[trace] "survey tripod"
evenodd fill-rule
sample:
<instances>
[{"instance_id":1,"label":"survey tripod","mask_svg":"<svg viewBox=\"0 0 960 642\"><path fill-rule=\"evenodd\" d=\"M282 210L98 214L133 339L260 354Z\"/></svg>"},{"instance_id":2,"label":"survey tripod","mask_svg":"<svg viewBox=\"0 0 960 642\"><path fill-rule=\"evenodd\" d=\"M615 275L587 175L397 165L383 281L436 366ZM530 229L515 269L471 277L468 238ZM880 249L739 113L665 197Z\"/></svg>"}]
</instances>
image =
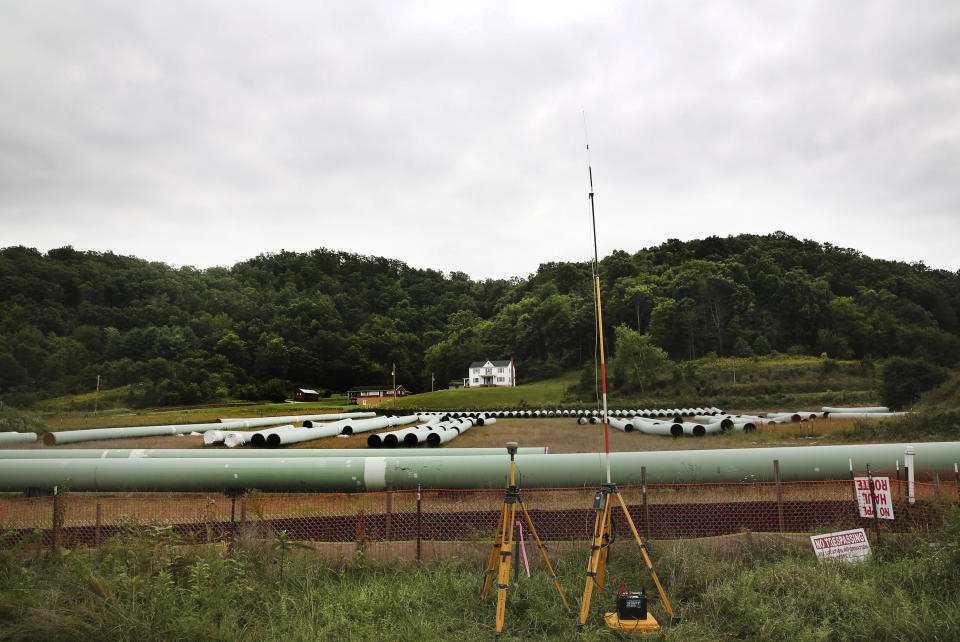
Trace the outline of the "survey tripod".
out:
<instances>
[{"instance_id":1,"label":"survey tripod","mask_svg":"<svg viewBox=\"0 0 960 642\"><path fill-rule=\"evenodd\" d=\"M506 595L509 584L511 563L514 547L514 525L517 521L517 505L519 505L529 528L537 544L562 601L569 613L570 607L561 588L544 546L538 534L524 503L515 479L515 457L518 446L517 442L507 442L506 447L510 457L510 475L500 516L495 533L495 537L488 564L481 593L481 600L487 597L496 573L497 582L496 635L501 634L504 622Z\"/></svg>"},{"instance_id":2,"label":"survey tripod","mask_svg":"<svg viewBox=\"0 0 960 642\"><path fill-rule=\"evenodd\" d=\"M615 497L621 507L632 534L636 541L664 604L673 622L677 619L652 564L645 545L638 532L627 507L616 484L607 482L594 494L593 509L595 513L595 521L591 543L591 553L587 568L587 577L582 600L578 626L578 630L582 629L588 617L592 595L595 590L599 594L603 589L606 566L609 553L609 547L613 540L612 525L613 501Z\"/></svg>"}]
</instances>

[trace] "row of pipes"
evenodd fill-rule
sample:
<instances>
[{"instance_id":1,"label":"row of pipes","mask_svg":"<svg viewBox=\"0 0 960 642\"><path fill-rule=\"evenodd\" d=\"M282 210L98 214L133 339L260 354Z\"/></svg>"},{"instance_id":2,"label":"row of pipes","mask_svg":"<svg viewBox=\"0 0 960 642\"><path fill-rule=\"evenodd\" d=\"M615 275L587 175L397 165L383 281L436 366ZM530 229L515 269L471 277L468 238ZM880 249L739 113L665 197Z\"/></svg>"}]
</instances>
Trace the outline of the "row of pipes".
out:
<instances>
[{"instance_id":1,"label":"row of pipes","mask_svg":"<svg viewBox=\"0 0 960 642\"><path fill-rule=\"evenodd\" d=\"M43 443L49 446L109 439L149 437L196 433L201 434L211 430L237 431L247 428L266 426L313 420L330 421L340 419L370 417L377 416L372 412L355 412L353 413L335 413L253 418L224 418L217 422L167 425L117 427L48 432L43 435Z\"/></svg>"},{"instance_id":2,"label":"row of pipes","mask_svg":"<svg viewBox=\"0 0 960 642\"><path fill-rule=\"evenodd\" d=\"M692 421L685 421L682 413L677 413L666 421L659 421L639 415L629 416L623 419L616 416L607 418L609 426L621 431L674 437L687 436L701 437L706 435L734 430L752 431L762 424L776 424L793 423L830 417L839 418L881 418L901 416L907 414L903 412L891 412L885 407L853 408L824 407L820 412L801 411L795 412L776 412L763 415L697 414L691 416ZM578 424L597 424L603 421L601 415L580 416Z\"/></svg>"},{"instance_id":3,"label":"row of pipes","mask_svg":"<svg viewBox=\"0 0 960 642\"><path fill-rule=\"evenodd\" d=\"M340 435L348 435L412 423L418 419L417 415L395 416L384 416L368 418L346 417L334 421L322 422L316 417L303 419L303 426L288 424L274 426L256 431L230 430L212 430L204 433L204 443L208 445L222 443L231 448L248 444L258 448L271 448ZM376 413L364 413L372 416Z\"/></svg>"},{"instance_id":4,"label":"row of pipes","mask_svg":"<svg viewBox=\"0 0 960 642\"><path fill-rule=\"evenodd\" d=\"M449 416L456 418L466 416L481 416L497 418L537 418L560 417L602 417L602 411L595 409L518 410L473 411L447 412ZM631 417L638 416L650 418L657 418L672 417L678 415L714 415L723 414L721 409L713 407L708 408L656 409L646 409L640 410L622 409L608 410L608 415L618 417Z\"/></svg>"}]
</instances>

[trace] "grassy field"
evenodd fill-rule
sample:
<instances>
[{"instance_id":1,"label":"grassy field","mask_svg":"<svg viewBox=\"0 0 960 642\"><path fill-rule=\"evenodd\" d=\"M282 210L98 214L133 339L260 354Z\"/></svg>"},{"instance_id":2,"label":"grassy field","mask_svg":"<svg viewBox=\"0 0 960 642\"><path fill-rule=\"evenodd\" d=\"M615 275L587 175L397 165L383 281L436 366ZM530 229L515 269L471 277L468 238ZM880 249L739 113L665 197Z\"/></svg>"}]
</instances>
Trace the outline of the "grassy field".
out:
<instances>
[{"instance_id":1,"label":"grassy field","mask_svg":"<svg viewBox=\"0 0 960 642\"><path fill-rule=\"evenodd\" d=\"M436 565L401 566L370 562L364 543L355 544L351 556L338 564L323 564L280 534L271 539L241 538L233 546L179 547L169 534L159 531L146 535L129 535L97 550L41 551L29 545L0 552L0 640L112 639L311 640L472 640L493 638L495 598L478 599L484 563L452 556ZM650 542L647 546L679 621L652 638L663 640L960 640L960 513L952 512L942 532L888 539L867 561L858 564L818 563L806 541L745 535L702 541ZM605 640L618 638L602 625L602 612L614 610L616 588L647 589L651 612L665 625L669 618L632 540L620 539L612 546L605 591L594 597L584 633L576 634L576 613L581 602L587 549L550 558L574 614L566 612L539 556L531 558L531 578L522 573L507 592L504 640Z\"/></svg>"},{"instance_id":2,"label":"grassy field","mask_svg":"<svg viewBox=\"0 0 960 642\"><path fill-rule=\"evenodd\" d=\"M480 409L510 409L556 407L560 405L567 390L577 382L576 374L570 374L563 377L512 387L471 388L443 390L415 395L398 400L396 408L426 408L440 410Z\"/></svg>"}]
</instances>

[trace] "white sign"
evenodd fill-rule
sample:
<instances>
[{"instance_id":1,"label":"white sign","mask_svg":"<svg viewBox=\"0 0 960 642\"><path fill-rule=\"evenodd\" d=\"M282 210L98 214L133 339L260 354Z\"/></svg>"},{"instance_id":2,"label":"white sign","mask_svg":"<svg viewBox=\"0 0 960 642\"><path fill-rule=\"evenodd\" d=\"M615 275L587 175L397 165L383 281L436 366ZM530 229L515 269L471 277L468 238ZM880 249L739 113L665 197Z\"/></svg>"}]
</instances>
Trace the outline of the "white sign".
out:
<instances>
[{"instance_id":1,"label":"white sign","mask_svg":"<svg viewBox=\"0 0 960 642\"><path fill-rule=\"evenodd\" d=\"M883 477L873 477L873 494L877 512L880 519L894 519L892 500L889 478ZM867 518L874 518L869 479L865 477L855 477L854 481L860 516Z\"/></svg>"},{"instance_id":2,"label":"white sign","mask_svg":"<svg viewBox=\"0 0 960 642\"><path fill-rule=\"evenodd\" d=\"M836 559L853 562L862 560L870 553L869 541L863 528L852 530L811 536L810 539L817 557L822 560L831 559Z\"/></svg>"}]
</instances>

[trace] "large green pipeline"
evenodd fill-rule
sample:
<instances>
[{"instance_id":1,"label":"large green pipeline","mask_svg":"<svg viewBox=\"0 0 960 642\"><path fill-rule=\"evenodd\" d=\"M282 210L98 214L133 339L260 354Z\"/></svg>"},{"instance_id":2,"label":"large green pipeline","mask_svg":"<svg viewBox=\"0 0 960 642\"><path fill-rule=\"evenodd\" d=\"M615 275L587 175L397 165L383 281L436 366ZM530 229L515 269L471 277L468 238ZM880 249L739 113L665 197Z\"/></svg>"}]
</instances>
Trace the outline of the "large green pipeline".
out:
<instances>
[{"instance_id":1,"label":"large green pipeline","mask_svg":"<svg viewBox=\"0 0 960 642\"><path fill-rule=\"evenodd\" d=\"M295 458L279 457L226 460L221 458L161 459L105 459L5 460L0 468L0 491L43 490L66 483L74 491L222 491L254 488L269 491L374 491L389 488L399 489L428 488L472 489L504 487L510 460L504 455L449 457L391 457ZM641 469L645 467L647 483L773 481L774 460L778 460L781 481L847 479L850 459L855 470L892 468L897 461L903 461L904 449L911 444L916 452L915 466L918 471L952 472L954 463L960 461L960 442L934 443L826 446L714 450L700 450L615 453L611 455L612 478L621 485L641 482ZM602 453L578 454L530 455L516 457L518 484L521 488L595 487L604 479Z\"/></svg>"},{"instance_id":2,"label":"large green pipeline","mask_svg":"<svg viewBox=\"0 0 960 642\"><path fill-rule=\"evenodd\" d=\"M6 464L3 460L26 459L106 459L175 458L208 459L212 458L241 459L332 457L423 457L428 451L430 456L494 455L504 453L506 448L500 447L491 448L447 447L427 451L410 448L384 448L375 450L359 449L314 449L300 448L280 450L229 449L215 448L173 449L89 449L83 448L61 449L44 449L40 448L0 450L0 466ZM549 449L543 446L518 448L518 455L545 454Z\"/></svg>"}]
</instances>

